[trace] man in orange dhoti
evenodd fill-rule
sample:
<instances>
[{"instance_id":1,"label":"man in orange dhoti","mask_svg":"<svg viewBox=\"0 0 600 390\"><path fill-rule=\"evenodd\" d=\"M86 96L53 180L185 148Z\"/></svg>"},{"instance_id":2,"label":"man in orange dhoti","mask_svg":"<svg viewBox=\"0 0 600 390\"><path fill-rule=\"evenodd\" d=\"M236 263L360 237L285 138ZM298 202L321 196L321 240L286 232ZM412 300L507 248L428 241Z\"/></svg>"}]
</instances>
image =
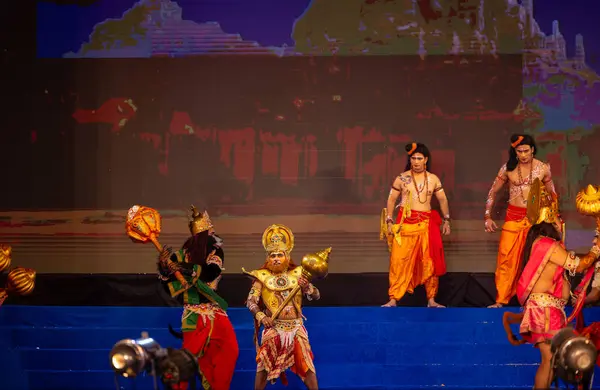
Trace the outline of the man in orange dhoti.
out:
<instances>
[{"instance_id":1,"label":"man in orange dhoti","mask_svg":"<svg viewBox=\"0 0 600 390\"><path fill-rule=\"evenodd\" d=\"M440 276L446 272L440 228L445 236L450 234L450 219L448 201L439 178L426 169L431 166L431 156L427 147L419 142L406 145L408 160L404 173L397 177L392 185L387 203L387 208L382 211L381 239L386 238L391 252L389 278L389 301L382 307L395 307L400 299L408 292L412 294L416 286L425 285L429 307L445 307L436 302ZM444 216L443 222L436 210L431 210L431 200L435 193ZM395 205L401 193L401 206L395 224L392 217Z\"/></svg>"},{"instance_id":2,"label":"man in orange dhoti","mask_svg":"<svg viewBox=\"0 0 600 390\"><path fill-rule=\"evenodd\" d=\"M529 135L520 135L516 134L511 137L511 143L508 162L500 168L487 197L485 216L485 231L491 233L496 231L497 227L492 218L492 210L496 196L506 183L509 182L509 203L500 239L495 276L495 282L497 291L496 302L488 307L497 308L507 305L516 292L516 284L521 266L521 256L525 243L525 239L531 226L526 216L527 211L526 207L528 194L532 183L536 178L540 179L550 193L555 193L549 165L534 158L536 151L535 140Z\"/></svg>"},{"instance_id":3,"label":"man in orange dhoti","mask_svg":"<svg viewBox=\"0 0 600 390\"><path fill-rule=\"evenodd\" d=\"M558 215L558 201L555 195L548 193L538 178L532 183L527 215L529 220L533 225L529 230L522 253L524 268L517 285L517 296L524 310L521 314L505 312L503 322L510 342L515 345L528 342L540 350L541 362L536 374L534 389L549 389L553 377L551 340L558 331L564 328L576 317L583 306L585 298L585 290L594 271L593 265L600 256L600 250L596 236L588 254L580 256L566 250L562 241L564 227ZM586 272L582 281L576 290L574 309L571 316L567 319L564 309L571 296L571 285L568 276ZM510 330L510 323L520 323L520 333L524 340L517 340Z\"/></svg>"}]
</instances>

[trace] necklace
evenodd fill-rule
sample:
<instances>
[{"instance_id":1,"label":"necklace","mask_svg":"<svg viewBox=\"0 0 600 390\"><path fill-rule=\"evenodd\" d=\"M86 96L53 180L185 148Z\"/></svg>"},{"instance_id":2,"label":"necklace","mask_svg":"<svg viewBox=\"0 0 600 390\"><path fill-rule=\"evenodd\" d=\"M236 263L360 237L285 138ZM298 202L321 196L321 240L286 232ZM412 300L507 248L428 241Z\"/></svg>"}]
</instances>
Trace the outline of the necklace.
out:
<instances>
[{"instance_id":1,"label":"necklace","mask_svg":"<svg viewBox=\"0 0 600 390\"><path fill-rule=\"evenodd\" d=\"M428 181L427 172L425 169L424 174L424 183L420 190L418 186L414 176L414 173L411 169L411 176L417 195L417 199L419 203L424 204L427 202L428 190ZM425 193L425 200L421 202L420 193L424 191Z\"/></svg>"},{"instance_id":2,"label":"necklace","mask_svg":"<svg viewBox=\"0 0 600 390\"><path fill-rule=\"evenodd\" d=\"M525 184L522 177L521 168L521 164L518 164L517 169L518 167L518 174L520 183L519 186L520 191L523 202L527 203L527 200L524 195L523 188ZM531 186L532 182L533 174L533 160L531 163L529 176L527 185Z\"/></svg>"}]
</instances>

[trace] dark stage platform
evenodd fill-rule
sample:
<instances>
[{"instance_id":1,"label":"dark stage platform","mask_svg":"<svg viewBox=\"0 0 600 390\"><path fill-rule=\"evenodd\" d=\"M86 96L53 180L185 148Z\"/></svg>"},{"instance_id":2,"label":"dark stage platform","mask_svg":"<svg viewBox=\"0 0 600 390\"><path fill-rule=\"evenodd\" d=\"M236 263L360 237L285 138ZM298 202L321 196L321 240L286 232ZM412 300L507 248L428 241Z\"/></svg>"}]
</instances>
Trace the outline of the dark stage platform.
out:
<instances>
[{"instance_id":1,"label":"dark stage platform","mask_svg":"<svg viewBox=\"0 0 600 390\"><path fill-rule=\"evenodd\" d=\"M33 294L26 297L9 297L6 303L24 305L87 306L178 306L163 289L155 274L39 274ZM339 273L330 275L324 280L316 281L315 285L321 290L321 300L314 302L306 302L310 306L370 306L381 305L387 301L388 277L386 273ZM484 307L495 302L495 294L494 275L490 273L448 273L440 278L439 302L450 307ZM247 277L237 274L225 274L219 285L219 292L229 303L231 307L243 307L251 283ZM400 302L400 306L426 306L426 298L424 288L418 287L413 295L406 295ZM516 298L512 303L517 305Z\"/></svg>"}]
</instances>

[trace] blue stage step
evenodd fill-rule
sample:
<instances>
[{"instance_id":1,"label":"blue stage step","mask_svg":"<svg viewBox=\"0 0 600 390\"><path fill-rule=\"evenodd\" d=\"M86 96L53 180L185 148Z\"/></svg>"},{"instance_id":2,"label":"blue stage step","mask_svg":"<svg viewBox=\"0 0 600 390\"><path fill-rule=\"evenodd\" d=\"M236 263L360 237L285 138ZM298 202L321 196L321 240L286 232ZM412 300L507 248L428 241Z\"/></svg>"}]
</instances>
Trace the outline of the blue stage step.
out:
<instances>
[{"instance_id":1,"label":"blue stage step","mask_svg":"<svg viewBox=\"0 0 600 390\"><path fill-rule=\"evenodd\" d=\"M306 325L314 351L320 389L374 389L445 388L497 388L530 389L540 353L530 345L515 347L508 344L501 321L504 309L446 309L357 307L312 308L305 308ZM0 374L9 381L0 388L42 390L115 389L115 379L109 365L108 353L114 344L123 338L137 338L145 330L163 346L179 347L181 343L168 332L167 324L180 325L181 308L62 307L3 306L0 310L0 348L6 352L0 355ZM252 318L246 309L230 309L228 313L236 330L240 351L232 389L253 389L255 370ZM119 389L152 389L152 377L142 377L135 380L119 379ZM288 390L303 389L303 385L292 373L288 373ZM587 322L600 320L600 310L588 308L585 312ZM279 382L273 389L285 389Z\"/></svg>"}]
</instances>

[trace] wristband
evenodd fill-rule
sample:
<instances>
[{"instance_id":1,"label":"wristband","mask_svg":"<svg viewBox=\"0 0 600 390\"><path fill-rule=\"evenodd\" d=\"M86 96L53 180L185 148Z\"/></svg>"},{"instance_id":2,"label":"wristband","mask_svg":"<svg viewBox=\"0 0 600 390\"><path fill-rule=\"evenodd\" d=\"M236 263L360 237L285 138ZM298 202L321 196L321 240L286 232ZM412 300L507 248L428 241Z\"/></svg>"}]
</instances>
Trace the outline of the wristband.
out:
<instances>
[{"instance_id":1,"label":"wristband","mask_svg":"<svg viewBox=\"0 0 600 390\"><path fill-rule=\"evenodd\" d=\"M261 323L262 319L266 317L266 314L263 312L259 312L255 315L255 320L256 318L257 322Z\"/></svg>"}]
</instances>

